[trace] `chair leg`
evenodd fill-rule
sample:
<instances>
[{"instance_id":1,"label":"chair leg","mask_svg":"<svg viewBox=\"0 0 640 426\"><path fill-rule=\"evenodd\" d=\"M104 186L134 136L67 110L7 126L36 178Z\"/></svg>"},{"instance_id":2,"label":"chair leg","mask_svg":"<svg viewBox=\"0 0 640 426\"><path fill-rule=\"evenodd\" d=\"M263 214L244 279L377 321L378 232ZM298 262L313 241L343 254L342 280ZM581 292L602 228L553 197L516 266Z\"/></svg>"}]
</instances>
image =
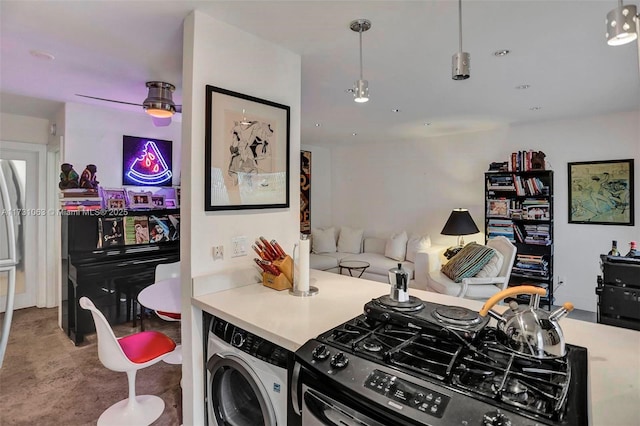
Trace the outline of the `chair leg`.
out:
<instances>
[{"instance_id":1,"label":"chair leg","mask_svg":"<svg viewBox=\"0 0 640 426\"><path fill-rule=\"evenodd\" d=\"M137 396L135 390L135 384L136 370L127 371L128 385L128 398L118 402L104 411L98 420L97 426L118 425L149 425L159 418L162 414L164 410L165 404L161 398L151 395L145 395Z\"/></svg>"}]
</instances>

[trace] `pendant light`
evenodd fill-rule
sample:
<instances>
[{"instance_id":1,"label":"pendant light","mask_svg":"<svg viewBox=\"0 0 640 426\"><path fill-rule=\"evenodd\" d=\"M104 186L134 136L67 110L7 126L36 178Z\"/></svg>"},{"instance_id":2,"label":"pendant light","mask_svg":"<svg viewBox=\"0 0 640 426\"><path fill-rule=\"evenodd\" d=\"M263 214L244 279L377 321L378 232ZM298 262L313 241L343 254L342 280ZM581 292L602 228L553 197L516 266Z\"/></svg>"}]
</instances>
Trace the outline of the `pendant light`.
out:
<instances>
[{"instance_id":1,"label":"pendant light","mask_svg":"<svg viewBox=\"0 0 640 426\"><path fill-rule=\"evenodd\" d=\"M371 22L366 19L359 19L351 22L350 25L351 30L359 33L360 59L360 78L355 82L354 93L354 101L360 103L369 102L369 96L368 81L363 79L362 50L362 33L370 29L371 27Z\"/></svg>"},{"instance_id":2,"label":"pendant light","mask_svg":"<svg viewBox=\"0 0 640 426\"><path fill-rule=\"evenodd\" d=\"M607 29L606 33L607 43L612 46L616 46L630 43L638 38L638 22L637 7L634 5L623 5L621 0L618 1L618 6L607 14L606 23Z\"/></svg>"},{"instance_id":3,"label":"pendant light","mask_svg":"<svg viewBox=\"0 0 640 426\"><path fill-rule=\"evenodd\" d=\"M458 10L459 14L459 49L457 53L453 55L452 60L452 80L464 80L470 78L470 54L462 51L462 9L461 0L459 0L459 6Z\"/></svg>"},{"instance_id":4,"label":"pendant light","mask_svg":"<svg viewBox=\"0 0 640 426\"><path fill-rule=\"evenodd\" d=\"M173 85L168 83L157 81L151 81L146 83L148 90L148 97L144 100L143 105L145 112L153 117L160 118L170 118L176 113L176 106L172 99L172 92L176 89Z\"/></svg>"}]
</instances>

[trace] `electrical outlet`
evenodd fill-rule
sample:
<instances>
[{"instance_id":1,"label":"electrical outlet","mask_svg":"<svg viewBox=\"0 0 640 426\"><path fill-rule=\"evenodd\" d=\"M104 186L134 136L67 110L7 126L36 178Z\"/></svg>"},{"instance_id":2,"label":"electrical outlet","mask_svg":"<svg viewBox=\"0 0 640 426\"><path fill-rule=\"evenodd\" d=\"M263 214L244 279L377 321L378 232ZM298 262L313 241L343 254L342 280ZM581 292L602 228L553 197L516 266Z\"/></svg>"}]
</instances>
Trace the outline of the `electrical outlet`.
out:
<instances>
[{"instance_id":1,"label":"electrical outlet","mask_svg":"<svg viewBox=\"0 0 640 426\"><path fill-rule=\"evenodd\" d=\"M239 257L247 255L247 236L237 236L232 238L232 257Z\"/></svg>"},{"instance_id":2,"label":"electrical outlet","mask_svg":"<svg viewBox=\"0 0 640 426\"><path fill-rule=\"evenodd\" d=\"M220 246L214 246L212 252L213 250L213 258L216 259L223 259L224 254L223 245L218 245Z\"/></svg>"}]
</instances>

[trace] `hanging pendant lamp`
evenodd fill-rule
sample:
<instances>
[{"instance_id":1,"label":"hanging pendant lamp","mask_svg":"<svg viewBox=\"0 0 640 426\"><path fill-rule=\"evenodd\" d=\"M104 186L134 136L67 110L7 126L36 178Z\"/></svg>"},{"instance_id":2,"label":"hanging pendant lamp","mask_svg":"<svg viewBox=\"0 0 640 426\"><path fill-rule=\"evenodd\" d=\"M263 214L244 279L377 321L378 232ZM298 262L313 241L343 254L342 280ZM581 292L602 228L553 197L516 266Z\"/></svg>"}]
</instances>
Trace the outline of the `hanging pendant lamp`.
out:
<instances>
[{"instance_id":1,"label":"hanging pendant lamp","mask_svg":"<svg viewBox=\"0 0 640 426\"><path fill-rule=\"evenodd\" d=\"M371 27L371 21L364 19L359 19L351 22L350 25L351 30L359 33L359 45L360 47L359 51L360 57L360 78L355 83L354 92L354 101L360 103L369 102L369 94L368 81L363 79L362 50L362 33L370 29Z\"/></svg>"},{"instance_id":2,"label":"hanging pendant lamp","mask_svg":"<svg viewBox=\"0 0 640 426\"><path fill-rule=\"evenodd\" d=\"M144 100L143 105L145 112L153 117L160 118L170 118L176 113L176 106L172 99L172 92L176 89L173 85L168 83L157 81L151 81L146 83L146 85L149 89L147 98Z\"/></svg>"},{"instance_id":3,"label":"hanging pendant lamp","mask_svg":"<svg viewBox=\"0 0 640 426\"><path fill-rule=\"evenodd\" d=\"M461 0L459 0L459 45L459 49L457 53L453 55L452 60L452 80L464 80L470 78L470 54L462 51L462 9Z\"/></svg>"},{"instance_id":4,"label":"hanging pendant lamp","mask_svg":"<svg viewBox=\"0 0 640 426\"><path fill-rule=\"evenodd\" d=\"M638 20L637 7L634 5L623 5L621 0L618 1L618 6L607 14L606 23L607 28L606 33L607 43L612 46L617 46L626 44L638 39Z\"/></svg>"}]
</instances>

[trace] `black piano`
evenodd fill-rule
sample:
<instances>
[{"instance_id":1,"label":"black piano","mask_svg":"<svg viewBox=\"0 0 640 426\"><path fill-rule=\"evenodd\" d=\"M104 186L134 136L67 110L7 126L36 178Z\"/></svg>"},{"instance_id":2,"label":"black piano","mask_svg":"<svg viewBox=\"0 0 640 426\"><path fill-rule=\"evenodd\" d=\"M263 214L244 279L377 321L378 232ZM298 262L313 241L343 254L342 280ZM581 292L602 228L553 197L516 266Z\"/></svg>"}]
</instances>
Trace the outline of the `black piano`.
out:
<instances>
[{"instance_id":1,"label":"black piano","mask_svg":"<svg viewBox=\"0 0 640 426\"><path fill-rule=\"evenodd\" d=\"M140 290L154 282L155 268L158 264L175 262L180 259L179 238L179 210L155 210L151 211L131 211L125 216L88 214L66 215L62 217L62 321L63 329L75 344L82 343L85 334L93 332L95 329L91 314L79 307L78 299L83 296L89 297L112 325L134 320L136 313L132 311L132 301ZM148 228L153 229L155 221L168 223L164 228L172 235L163 238L139 243L133 240L133 218L142 221L146 218L149 224ZM127 241L123 237L114 241L108 241L110 228L115 221L121 227L120 234L129 233ZM174 224L166 220L169 216Z\"/></svg>"}]
</instances>

